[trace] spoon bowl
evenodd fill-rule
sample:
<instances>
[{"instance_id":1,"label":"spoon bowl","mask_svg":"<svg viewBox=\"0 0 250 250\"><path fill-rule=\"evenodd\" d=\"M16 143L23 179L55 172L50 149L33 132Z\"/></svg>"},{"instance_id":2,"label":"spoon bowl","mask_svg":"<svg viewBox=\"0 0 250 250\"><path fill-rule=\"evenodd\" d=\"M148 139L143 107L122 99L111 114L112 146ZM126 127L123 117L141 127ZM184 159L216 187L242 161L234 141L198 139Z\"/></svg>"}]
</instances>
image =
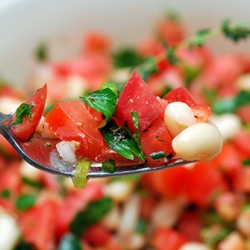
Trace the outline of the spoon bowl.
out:
<instances>
[{"instance_id":1,"label":"spoon bowl","mask_svg":"<svg viewBox=\"0 0 250 250\"><path fill-rule=\"evenodd\" d=\"M22 158L31 165L43 171L67 177L74 177L75 167L67 164L61 160L59 153L56 149L56 144L61 140L57 139L52 139L44 138L36 132L29 141L23 141L12 134L9 129L8 122L11 118L12 114L7 115L0 112L0 132L11 145L12 145L19 155ZM90 170L88 174L87 173L87 178L94 178L111 177L128 175L133 174L140 174L164 169L183 165L193 163L189 161L185 161L181 159L172 159L167 161L164 165L152 168L145 163L137 165L121 166L116 166L116 171L112 173L103 171L101 167L102 167L102 163L94 162L91 163Z\"/></svg>"}]
</instances>

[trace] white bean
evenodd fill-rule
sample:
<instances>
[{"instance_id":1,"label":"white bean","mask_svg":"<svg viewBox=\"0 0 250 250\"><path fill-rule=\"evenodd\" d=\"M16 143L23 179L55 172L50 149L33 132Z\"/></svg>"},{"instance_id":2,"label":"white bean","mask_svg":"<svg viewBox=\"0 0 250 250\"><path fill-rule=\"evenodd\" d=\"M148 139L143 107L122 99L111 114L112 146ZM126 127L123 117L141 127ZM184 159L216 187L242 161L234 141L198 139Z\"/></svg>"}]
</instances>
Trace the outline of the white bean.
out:
<instances>
[{"instance_id":1,"label":"white bean","mask_svg":"<svg viewBox=\"0 0 250 250\"><path fill-rule=\"evenodd\" d=\"M208 123L203 123L199 122L187 128L174 138L172 142L172 146L176 154L181 158L185 160L192 161L196 160L201 161L207 161L212 159L219 154L222 148L223 140L221 133L215 125Z\"/></svg>"},{"instance_id":2,"label":"white bean","mask_svg":"<svg viewBox=\"0 0 250 250\"><path fill-rule=\"evenodd\" d=\"M188 242L190 243L187 243L181 246L182 247L178 250L210 250L210 248L203 243L192 242Z\"/></svg>"},{"instance_id":3,"label":"white bean","mask_svg":"<svg viewBox=\"0 0 250 250\"><path fill-rule=\"evenodd\" d=\"M168 104L165 110L164 119L164 121L172 137L176 136L185 129L190 126L196 123L196 119L192 110L186 103L182 102L175 102Z\"/></svg>"}]
</instances>

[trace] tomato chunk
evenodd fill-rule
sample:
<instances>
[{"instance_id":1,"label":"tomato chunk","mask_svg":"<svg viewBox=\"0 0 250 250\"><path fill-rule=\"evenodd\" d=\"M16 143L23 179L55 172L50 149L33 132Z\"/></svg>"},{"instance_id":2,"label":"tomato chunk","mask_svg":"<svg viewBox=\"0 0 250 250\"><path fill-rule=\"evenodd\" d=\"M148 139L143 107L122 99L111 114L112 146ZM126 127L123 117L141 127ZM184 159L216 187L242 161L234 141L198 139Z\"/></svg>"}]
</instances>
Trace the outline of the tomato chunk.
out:
<instances>
[{"instance_id":1,"label":"tomato chunk","mask_svg":"<svg viewBox=\"0 0 250 250\"><path fill-rule=\"evenodd\" d=\"M146 158L148 162L151 167L158 166L164 164L164 158L153 159L150 154L156 155L154 154L164 153L165 157L170 157L174 156L174 152L171 145L172 139L164 123L161 118L162 117L157 117L153 122L148 128L141 133L141 143L143 152L146 154Z\"/></svg>"},{"instance_id":2,"label":"tomato chunk","mask_svg":"<svg viewBox=\"0 0 250 250\"><path fill-rule=\"evenodd\" d=\"M117 105L117 109L115 117L119 125L120 125L127 121L128 125L132 132L135 132L135 128L133 124L132 119L131 112L136 112L138 113L140 129L142 131L146 129L162 112L163 108L161 104L158 100L145 82L138 73L134 71L125 86L118 100Z\"/></svg>"},{"instance_id":3,"label":"tomato chunk","mask_svg":"<svg viewBox=\"0 0 250 250\"><path fill-rule=\"evenodd\" d=\"M30 116L24 116L23 121L22 123L15 125L11 126L11 131L19 138L25 141L29 139L34 133L38 125L43 114L47 95L47 85L45 84L42 88L37 91L32 97L25 102L27 104L32 104L32 107ZM15 113L12 120L15 121L16 117L16 113Z\"/></svg>"},{"instance_id":4,"label":"tomato chunk","mask_svg":"<svg viewBox=\"0 0 250 250\"><path fill-rule=\"evenodd\" d=\"M92 116L82 101L79 100L69 101L57 104L47 115L44 120L49 124L50 129L53 131L56 136L62 140L71 141L75 141L80 143L77 153L89 159L94 161L96 156L100 154L103 147L104 141L103 137L98 129L98 125L94 121Z\"/></svg>"}]
</instances>

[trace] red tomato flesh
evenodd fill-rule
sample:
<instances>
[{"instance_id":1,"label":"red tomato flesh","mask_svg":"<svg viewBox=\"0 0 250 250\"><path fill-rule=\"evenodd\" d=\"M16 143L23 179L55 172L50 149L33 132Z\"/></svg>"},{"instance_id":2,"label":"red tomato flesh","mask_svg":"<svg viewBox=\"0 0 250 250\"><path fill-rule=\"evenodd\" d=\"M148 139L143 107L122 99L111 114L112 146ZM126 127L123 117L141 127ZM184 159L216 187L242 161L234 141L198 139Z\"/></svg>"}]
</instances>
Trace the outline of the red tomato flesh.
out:
<instances>
[{"instance_id":1,"label":"red tomato flesh","mask_svg":"<svg viewBox=\"0 0 250 250\"><path fill-rule=\"evenodd\" d=\"M89 159L94 161L96 156L100 154L104 144L104 140L98 128L97 123L93 122L93 118L82 101L78 100L69 101L57 104L47 115L44 120L49 124L50 129L53 131L56 136L62 140L71 141L75 141L80 143L79 147L77 150L78 153Z\"/></svg>"},{"instance_id":2,"label":"red tomato flesh","mask_svg":"<svg viewBox=\"0 0 250 250\"><path fill-rule=\"evenodd\" d=\"M26 116L24 117L23 122L17 125L11 126L11 131L19 138L25 141L29 139L34 133L38 125L43 114L47 95L47 85L45 84L42 88L37 91L30 99L25 102L27 104L32 104L33 107L31 111L31 115L30 117ZM15 113L12 119L14 123L16 117L16 113Z\"/></svg>"},{"instance_id":3,"label":"red tomato flesh","mask_svg":"<svg viewBox=\"0 0 250 250\"><path fill-rule=\"evenodd\" d=\"M120 125L126 122L132 132L135 132L135 128L133 124L132 119L131 112L137 112L139 117L139 122L140 130L142 131L146 129L162 112L163 108L161 104L158 100L145 82L138 73L134 71L125 86L118 100L117 105L117 109L115 117L119 125Z\"/></svg>"}]
</instances>

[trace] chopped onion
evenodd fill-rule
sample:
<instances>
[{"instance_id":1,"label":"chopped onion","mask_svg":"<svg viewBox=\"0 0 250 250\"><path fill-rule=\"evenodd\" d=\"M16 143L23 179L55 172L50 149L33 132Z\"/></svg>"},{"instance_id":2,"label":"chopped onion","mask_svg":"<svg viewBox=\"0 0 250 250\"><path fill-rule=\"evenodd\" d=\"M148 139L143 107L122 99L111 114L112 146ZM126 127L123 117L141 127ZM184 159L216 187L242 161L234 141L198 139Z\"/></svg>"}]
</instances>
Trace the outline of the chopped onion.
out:
<instances>
[{"instance_id":1,"label":"chopped onion","mask_svg":"<svg viewBox=\"0 0 250 250\"><path fill-rule=\"evenodd\" d=\"M70 165L74 165L77 161L77 159L75 153L75 143L73 142L66 141L62 141L58 143L57 142L56 147L60 155L65 162Z\"/></svg>"}]
</instances>

